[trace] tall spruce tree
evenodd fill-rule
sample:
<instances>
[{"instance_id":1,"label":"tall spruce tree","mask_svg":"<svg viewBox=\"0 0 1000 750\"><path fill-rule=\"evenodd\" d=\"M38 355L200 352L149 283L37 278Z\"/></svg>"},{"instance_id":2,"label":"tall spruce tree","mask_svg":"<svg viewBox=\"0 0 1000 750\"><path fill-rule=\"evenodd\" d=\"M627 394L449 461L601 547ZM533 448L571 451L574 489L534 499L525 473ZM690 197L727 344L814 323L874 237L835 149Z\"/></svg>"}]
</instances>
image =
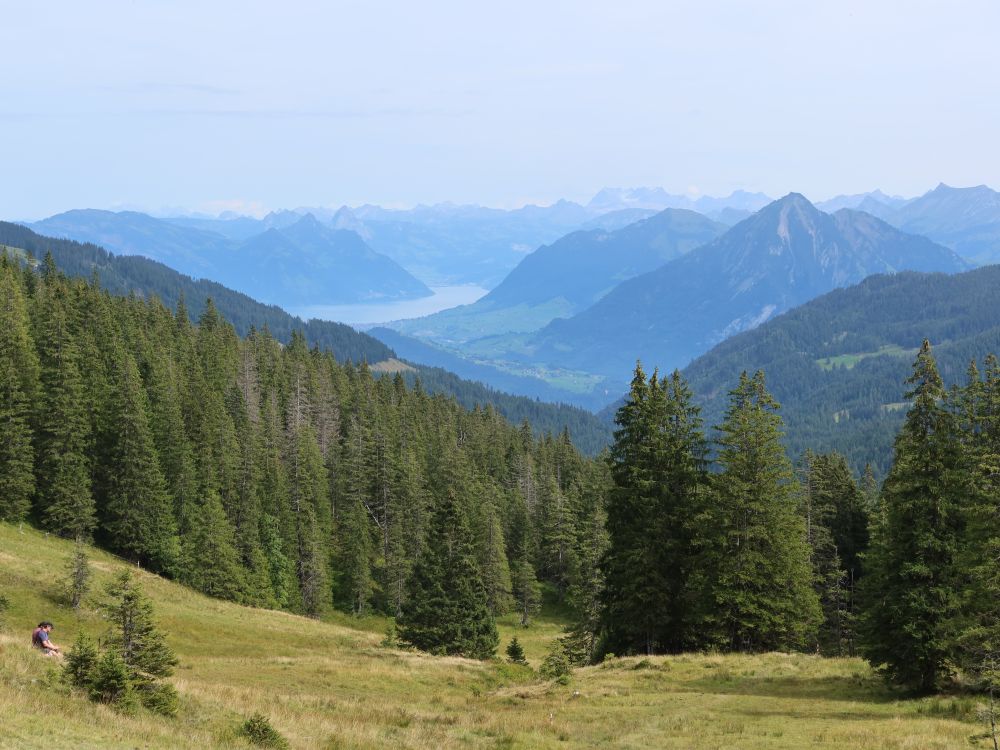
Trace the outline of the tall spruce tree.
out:
<instances>
[{"instance_id":1,"label":"tall spruce tree","mask_svg":"<svg viewBox=\"0 0 1000 750\"><path fill-rule=\"evenodd\" d=\"M853 511L861 507L860 494L844 458L838 454L817 454L807 451L805 458L805 476L803 484L803 506L814 574L814 584L823 612L823 619L818 631L818 648L822 653L830 655L852 655L854 651L854 585L859 573L860 558L867 541L866 517L855 518ZM857 534L863 536L863 541L856 539Z\"/></svg>"},{"instance_id":2,"label":"tall spruce tree","mask_svg":"<svg viewBox=\"0 0 1000 750\"><path fill-rule=\"evenodd\" d=\"M958 604L954 566L960 527L959 501L963 488L956 418L945 402L945 391L928 341L924 340L907 383L912 386L906 397L913 402L895 444L895 457L882 491L886 519L875 534L864 584L865 606L862 623L862 654L892 681L916 691L929 692L941 686L952 673L953 624Z\"/></svg>"},{"instance_id":3,"label":"tall spruce tree","mask_svg":"<svg viewBox=\"0 0 1000 750\"><path fill-rule=\"evenodd\" d=\"M31 498L35 490L33 434L31 427L31 407L37 392L38 363L29 328L29 319L20 276L9 262L5 253L0 253L0 520L21 521L26 519L31 507Z\"/></svg>"},{"instance_id":4,"label":"tall spruce tree","mask_svg":"<svg viewBox=\"0 0 1000 750\"><path fill-rule=\"evenodd\" d=\"M605 559L605 622L609 648L617 653L634 652L678 651L693 642L689 580L695 558L695 518L705 498L707 450L697 407L692 404L692 393L676 370L669 379L659 379L655 371L647 383L641 366L637 366L628 400L618 413L615 441L610 453L612 486L607 509L609 546Z\"/></svg>"},{"instance_id":5,"label":"tall spruce tree","mask_svg":"<svg viewBox=\"0 0 1000 750\"><path fill-rule=\"evenodd\" d=\"M460 499L453 488L443 492L437 497L426 543L407 584L407 597L398 621L400 638L418 648L431 653L461 655L479 659L488 659L494 655L499 641L495 622L489 610L486 591L476 560L475 550Z\"/></svg>"},{"instance_id":6,"label":"tall spruce tree","mask_svg":"<svg viewBox=\"0 0 1000 750\"><path fill-rule=\"evenodd\" d=\"M1000 694L1000 556L1000 362L994 354L985 357L982 381L973 366L963 396L967 415L964 438L963 473L971 480L964 510L964 526L961 547L957 557L957 569L966 573L958 625L957 655L960 666L978 679L992 698Z\"/></svg>"},{"instance_id":7,"label":"tall spruce tree","mask_svg":"<svg viewBox=\"0 0 1000 750\"><path fill-rule=\"evenodd\" d=\"M777 413L778 405L766 388L762 371L751 377L742 372L738 386L730 394L730 403L717 437L720 473L714 476L714 501L703 521L704 576L701 602L705 630L713 643L730 650L752 652L801 648L809 642L821 616L813 581L804 520L799 513L793 471L781 441L781 418Z\"/></svg>"},{"instance_id":8,"label":"tall spruce tree","mask_svg":"<svg viewBox=\"0 0 1000 750\"><path fill-rule=\"evenodd\" d=\"M149 424L147 399L134 358L126 351L118 349L114 372L116 397L111 407L116 430L108 450L109 465L105 467L107 494L105 501L102 527L112 547L160 572L174 572L179 554L179 542L172 502L164 481Z\"/></svg>"},{"instance_id":9,"label":"tall spruce tree","mask_svg":"<svg viewBox=\"0 0 1000 750\"><path fill-rule=\"evenodd\" d=\"M91 429L80 371L79 353L73 334L66 281L50 270L45 279L42 291L36 296L35 339L39 347L41 396L37 401L35 414L37 495L36 511L44 527L64 537L89 539L96 524L95 505L91 490L91 466L87 455L90 448Z\"/></svg>"}]
</instances>

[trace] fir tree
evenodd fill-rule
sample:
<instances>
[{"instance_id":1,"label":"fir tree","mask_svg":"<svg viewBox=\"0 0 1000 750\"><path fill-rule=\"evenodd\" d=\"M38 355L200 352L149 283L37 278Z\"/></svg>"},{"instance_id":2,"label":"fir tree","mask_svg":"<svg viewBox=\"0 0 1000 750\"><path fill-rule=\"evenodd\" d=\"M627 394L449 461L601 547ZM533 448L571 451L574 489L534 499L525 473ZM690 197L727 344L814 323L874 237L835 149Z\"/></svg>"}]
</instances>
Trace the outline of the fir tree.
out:
<instances>
[{"instance_id":1,"label":"fir tree","mask_svg":"<svg viewBox=\"0 0 1000 750\"><path fill-rule=\"evenodd\" d=\"M1000 363L992 353L985 358L983 380L973 371L962 398L968 411L963 459L963 472L971 479L963 514L964 526L956 568L967 573L962 593L961 611L957 620L956 656L961 667L978 680L979 686L989 695L992 730L996 742L996 698L1000 693L1000 566L997 562L1000 558Z\"/></svg>"},{"instance_id":2,"label":"fir tree","mask_svg":"<svg viewBox=\"0 0 1000 750\"><path fill-rule=\"evenodd\" d=\"M288 476L288 493L292 508L296 546L296 570L303 609L309 616L318 616L328 605L330 600L327 551L327 540L330 534L328 518L329 504L327 500L328 484L324 466L314 434L309 426L302 424L293 435L291 440Z\"/></svg>"},{"instance_id":3,"label":"fir tree","mask_svg":"<svg viewBox=\"0 0 1000 750\"><path fill-rule=\"evenodd\" d=\"M70 603L74 610L79 610L82 600L89 593L90 585L91 571L85 543L78 538L74 546L74 552L67 562L66 568L67 572L67 592Z\"/></svg>"},{"instance_id":4,"label":"fir tree","mask_svg":"<svg viewBox=\"0 0 1000 750\"><path fill-rule=\"evenodd\" d=\"M618 411L616 437L610 453L612 487L607 508L609 547L604 561L605 583L605 625L609 647L617 652L679 651L691 641L689 578L695 558L693 521L703 501L707 479L705 456L707 451L697 407L692 404L692 394L678 372L660 381L655 371L647 383L642 367L637 365L628 402Z\"/></svg>"},{"instance_id":5,"label":"fir tree","mask_svg":"<svg viewBox=\"0 0 1000 750\"><path fill-rule=\"evenodd\" d=\"M720 473L714 477L715 501L703 521L705 535L715 535L705 546L705 586L702 602L706 630L713 641L725 648L740 651L759 651L797 648L807 643L821 616L813 584L804 520L798 513L792 468L780 440L781 420L777 413L778 405L766 389L762 371L751 377L743 373L736 389L730 393L730 404L718 435Z\"/></svg>"},{"instance_id":6,"label":"fir tree","mask_svg":"<svg viewBox=\"0 0 1000 750\"><path fill-rule=\"evenodd\" d=\"M91 492L90 464L87 455L91 433L80 372L78 350L71 331L66 291L62 282L54 279L45 285L45 292L35 300L39 308L36 338L39 344L41 394L36 411L36 440L37 511L44 527L62 536L70 538L89 538L96 524L94 501Z\"/></svg>"},{"instance_id":7,"label":"fir tree","mask_svg":"<svg viewBox=\"0 0 1000 750\"><path fill-rule=\"evenodd\" d=\"M0 256L0 520L21 521L27 518L31 505L31 498L35 488L33 434L31 427L31 406L37 392L38 364L30 334L27 308L19 279L13 267L8 264L6 253Z\"/></svg>"},{"instance_id":8,"label":"fir tree","mask_svg":"<svg viewBox=\"0 0 1000 750\"><path fill-rule=\"evenodd\" d=\"M515 635L511 640L507 647L505 652L508 658L508 662L526 666L528 665L523 648Z\"/></svg>"},{"instance_id":9,"label":"fir tree","mask_svg":"<svg viewBox=\"0 0 1000 750\"><path fill-rule=\"evenodd\" d=\"M498 636L494 620L488 609L486 592L476 561L470 533L458 499L452 490L438 497L425 547L415 565L407 586L406 602L398 622L400 638L418 648L432 653L461 655L486 660L494 655L498 642Z\"/></svg>"},{"instance_id":10,"label":"fir tree","mask_svg":"<svg viewBox=\"0 0 1000 750\"><path fill-rule=\"evenodd\" d=\"M98 675L95 679L95 690L98 685L102 671L107 673L108 681L121 696L127 695L127 689L121 687L119 659L125 667L126 679L144 705L161 713L172 713L176 708L176 699L170 686L162 683L162 679L170 676L177 663L177 658L166 642L164 633L157 627L153 615L153 605L130 572L123 572L106 588L111 600L106 608L111 627L107 640L108 651L98 668Z\"/></svg>"},{"instance_id":11,"label":"fir tree","mask_svg":"<svg viewBox=\"0 0 1000 750\"><path fill-rule=\"evenodd\" d=\"M159 464L148 420L148 403L134 359L125 352L119 352L115 379L117 397L112 407L116 429L109 451L109 465L105 468L108 496L105 501L103 527L113 548L133 557L158 571L169 572L173 570L179 554L179 543L172 505Z\"/></svg>"},{"instance_id":12,"label":"fir tree","mask_svg":"<svg viewBox=\"0 0 1000 750\"><path fill-rule=\"evenodd\" d=\"M84 631L80 630L71 649L67 654L63 670L63 675L70 685L80 688L88 689L92 683L99 656L98 650L93 640Z\"/></svg>"},{"instance_id":13,"label":"fir tree","mask_svg":"<svg viewBox=\"0 0 1000 750\"><path fill-rule=\"evenodd\" d=\"M242 602L246 593L245 572L235 547L233 531L217 494L209 492L201 503L190 509L194 516L184 524L188 530L182 537L179 565L181 580L205 594L219 598Z\"/></svg>"},{"instance_id":14,"label":"fir tree","mask_svg":"<svg viewBox=\"0 0 1000 750\"><path fill-rule=\"evenodd\" d=\"M494 496L491 500L487 500L484 504L479 543L480 557L480 567L487 596L487 603L491 613L496 617L503 615L513 606L511 572L507 556L502 524L497 506L498 499Z\"/></svg>"},{"instance_id":15,"label":"fir tree","mask_svg":"<svg viewBox=\"0 0 1000 750\"><path fill-rule=\"evenodd\" d=\"M957 604L954 566L959 523L958 502L963 485L957 471L960 461L955 418L944 403L945 393L929 343L925 340L915 361L913 374L907 381L913 388L906 396L913 401L895 445L895 458L882 490L886 519L874 537L865 584L865 610L862 623L862 653L893 682L918 691L931 691L941 686L952 672L951 657L953 642L951 627Z\"/></svg>"}]
</instances>

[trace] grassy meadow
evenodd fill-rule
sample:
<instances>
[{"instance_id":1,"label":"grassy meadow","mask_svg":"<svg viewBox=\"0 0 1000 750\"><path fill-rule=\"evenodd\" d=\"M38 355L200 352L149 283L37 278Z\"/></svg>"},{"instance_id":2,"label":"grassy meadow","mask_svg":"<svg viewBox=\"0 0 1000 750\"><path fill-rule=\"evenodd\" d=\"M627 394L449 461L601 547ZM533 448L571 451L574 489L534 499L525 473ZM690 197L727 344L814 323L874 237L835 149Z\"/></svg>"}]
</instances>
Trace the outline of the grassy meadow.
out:
<instances>
[{"instance_id":1,"label":"grassy meadow","mask_svg":"<svg viewBox=\"0 0 1000 750\"><path fill-rule=\"evenodd\" d=\"M66 649L80 628L99 636L107 629L97 606L113 573L126 564L110 555L93 552L94 587L78 618L68 606L61 590L72 545L30 529L0 523L0 592L11 606L0 618L0 748L251 748L236 732L238 725L255 711L266 715L294 748L539 748L598 747L631 748L895 748L917 750L993 746L969 737L984 732L974 698L947 695L908 701L884 687L862 660L779 654L752 656L693 655L611 659L603 665L575 670L567 685L540 680L532 670L503 664L435 657L380 646L388 622L381 618L358 619L335 613L321 622L279 612L251 609L210 599L145 572L138 573L181 664L172 679L181 696L180 714L171 720L145 712L126 718L63 686L52 663L28 648L30 630L42 618L56 622L52 640ZM527 630L510 617L501 621L501 651L515 633L536 668L562 625L552 613Z\"/></svg>"}]
</instances>

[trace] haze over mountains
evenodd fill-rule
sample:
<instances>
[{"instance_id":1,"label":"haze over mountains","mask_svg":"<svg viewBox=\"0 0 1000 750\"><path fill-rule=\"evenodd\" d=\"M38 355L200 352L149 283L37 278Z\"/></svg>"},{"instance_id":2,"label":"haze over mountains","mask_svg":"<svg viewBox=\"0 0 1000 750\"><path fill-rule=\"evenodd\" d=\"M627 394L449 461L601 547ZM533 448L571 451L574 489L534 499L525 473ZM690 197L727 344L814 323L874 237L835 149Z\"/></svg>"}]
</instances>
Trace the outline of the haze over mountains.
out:
<instances>
[{"instance_id":1,"label":"haze over mountains","mask_svg":"<svg viewBox=\"0 0 1000 750\"><path fill-rule=\"evenodd\" d=\"M356 233L323 225L311 215L290 214L295 222L282 222L280 228L272 226L242 242L212 231L176 224L139 213L73 210L30 225L42 234L97 244L119 254L140 255L156 260L195 278L210 278L270 304L323 304L332 299L345 302L417 298L431 294L431 290L391 259L372 250Z\"/></svg>"},{"instance_id":2,"label":"haze over mountains","mask_svg":"<svg viewBox=\"0 0 1000 750\"><path fill-rule=\"evenodd\" d=\"M530 332L540 328L556 317L573 315L594 303L620 282L655 268L705 243L725 231L725 226L691 210L668 209L614 231L594 230L573 232L548 245L544 245L524 258L499 285L474 304L451 309L428 317L397 323L393 327L402 332L441 341L462 342L484 336L513 332Z\"/></svg>"},{"instance_id":3,"label":"haze over mountains","mask_svg":"<svg viewBox=\"0 0 1000 750\"><path fill-rule=\"evenodd\" d=\"M603 188L585 205L566 201L508 211L477 206L442 204L401 210L370 206L279 210L259 219L242 216L155 218L134 212L72 211L35 223L38 231L99 243L118 253L141 253L193 276L215 279L264 301L295 307L413 298L431 294L427 284L476 284L491 289L479 302L392 325L396 333L376 332L398 349L432 364L460 369L491 384L536 397L565 400L594 408L624 383L636 357L665 368L683 364L730 335L749 329L824 292L858 282L869 274L913 270L956 272L973 264L1000 261L1000 194L984 186L963 189L941 185L920 197L908 199L878 191L837 196L814 206L794 193L775 203L762 194L737 191L724 198L671 194L661 188Z\"/></svg>"},{"instance_id":4,"label":"haze over mountains","mask_svg":"<svg viewBox=\"0 0 1000 750\"><path fill-rule=\"evenodd\" d=\"M831 216L818 210L802 196L794 193L776 201L705 246L659 268L622 283L589 309L567 320L556 320L532 338L533 357L543 362L558 358L564 365L606 375L626 373L636 358L668 370L682 366L726 337L757 326L780 313L835 288L857 283L871 274L911 270L958 272L969 266L953 252L922 237L904 234L869 215L844 209Z\"/></svg>"},{"instance_id":5,"label":"haze over mountains","mask_svg":"<svg viewBox=\"0 0 1000 750\"><path fill-rule=\"evenodd\" d=\"M843 208L832 215L820 211L801 195L790 194L728 230L693 213L671 209L615 232L576 232L527 256L502 284L476 304L444 311L433 316L392 324L397 331L427 342L423 345L373 331L398 349L419 357L427 343L506 373L541 377L572 391L566 399L590 406L600 393L587 392L591 386L607 392L609 379L623 388L636 358L665 369L682 366L729 336L754 327L784 311L835 288L855 284L871 274L909 270L958 272L971 266L953 251L924 237L907 234L866 213ZM843 201L858 203L873 197L867 194Z\"/></svg>"}]
</instances>

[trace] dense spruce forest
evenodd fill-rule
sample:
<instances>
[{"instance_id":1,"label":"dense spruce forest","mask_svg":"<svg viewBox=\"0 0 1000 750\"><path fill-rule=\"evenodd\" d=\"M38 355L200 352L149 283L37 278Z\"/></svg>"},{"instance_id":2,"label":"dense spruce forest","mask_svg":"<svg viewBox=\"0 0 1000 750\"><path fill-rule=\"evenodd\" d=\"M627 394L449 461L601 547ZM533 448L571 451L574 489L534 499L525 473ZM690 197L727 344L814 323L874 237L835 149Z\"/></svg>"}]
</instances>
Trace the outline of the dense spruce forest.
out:
<instances>
[{"instance_id":1,"label":"dense spruce forest","mask_svg":"<svg viewBox=\"0 0 1000 750\"><path fill-rule=\"evenodd\" d=\"M491 616L515 608L529 622L540 602L540 581L567 597L581 584L581 560L592 553L607 473L603 463L583 460L565 433L536 440L528 423L514 427L489 407L465 410L450 398L407 387L402 376L375 378L366 365L339 364L331 354L309 347L299 332L284 346L266 331L252 331L241 340L211 302L193 326L183 305L173 312L156 300L113 296L87 281L65 277L48 255L37 271L5 258L0 262L0 341L3 441L0 445L0 517L13 521L29 519L60 536L89 539L147 567L214 596L318 616L331 605L359 614L374 610L392 615L405 614L407 580L443 506L460 522L461 539L476 575L471 592L485 595Z\"/></svg>"},{"instance_id":2,"label":"dense spruce forest","mask_svg":"<svg viewBox=\"0 0 1000 750\"><path fill-rule=\"evenodd\" d=\"M515 427L490 408L469 410L398 375L376 379L366 365L341 364L296 332L284 346L264 329L241 338L210 301L195 325L182 303L173 312L155 299L113 296L93 283L63 275L49 255L38 269L4 257L0 261L0 519L32 522L60 536L94 541L126 558L216 597L319 616L332 606L355 614L377 611L395 617L401 641L429 651L489 658L498 646L495 616L514 611L529 625L546 589L572 613L572 624L554 649L552 663L586 664L613 654L677 652L696 649L750 652L784 650L863 655L899 685L925 692L943 687L961 670L970 684L996 686L1000 661L1000 364L993 355L969 366L965 386L946 390L926 339L916 357L906 399L912 403L896 439L894 461L880 489L870 468L858 482L843 455L810 453L795 467L782 444L782 418L762 371L738 376L719 425L708 435L691 389L678 371L666 378L637 368L607 456L582 458L566 433L535 438L528 422Z\"/></svg>"},{"instance_id":3,"label":"dense spruce forest","mask_svg":"<svg viewBox=\"0 0 1000 750\"><path fill-rule=\"evenodd\" d=\"M134 294L143 298L155 297L173 310L182 299L192 322L197 322L210 298L221 316L229 322L240 336L247 336L252 329L266 330L283 345L289 343L295 331L301 332L308 346L330 351L337 361L374 364L395 357L393 350L375 338L343 324L315 319L304 321L273 305L266 305L213 281L191 278L160 263L141 256L116 255L96 245L40 235L21 225L0 221L0 248L16 249L39 259L50 253L57 268L71 278L95 279L100 286L116 296ZM510 421L519 422L529 418L537 436L569 428L575 445L589 455L594 455L609 444L611 431L607 423L581 408L551 404L531 398L512 396L472 380L459 378L441 369L413 364L405 376L411 384L418 376L427 392L454 396L466 407L490 404Z\"/></svg>"}]
</instances>

